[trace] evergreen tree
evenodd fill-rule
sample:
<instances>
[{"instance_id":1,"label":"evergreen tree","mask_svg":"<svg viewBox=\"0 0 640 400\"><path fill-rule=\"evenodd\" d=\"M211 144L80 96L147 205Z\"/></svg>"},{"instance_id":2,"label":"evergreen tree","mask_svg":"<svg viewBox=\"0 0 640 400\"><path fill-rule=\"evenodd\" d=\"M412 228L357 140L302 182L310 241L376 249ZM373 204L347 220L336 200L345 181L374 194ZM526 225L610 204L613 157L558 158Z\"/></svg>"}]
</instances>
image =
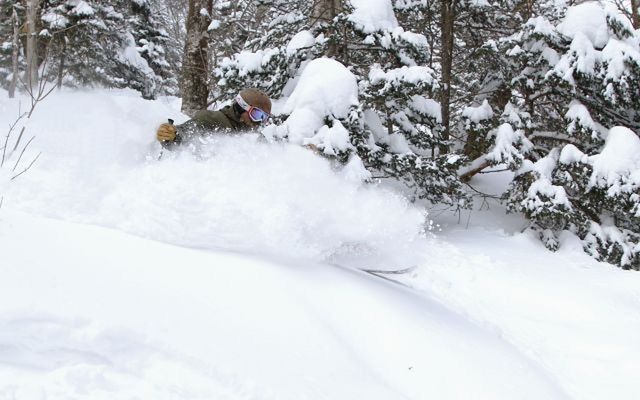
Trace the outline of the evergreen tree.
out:
<instances>
[{"instance_id":1,"label":"evergreen tree","mask_svg":"<svg viewBox=\"0 0 640 400\"><path fill-rule=\"evenodd\" d=\"M167 65L164 55L163 44L167 35L159 30L146 0L47 0L40 3L38 18L38 36L37 63L39 67L46 59L45 79L57 80L59 85L82 86L130 87L139 91L147 98L152 98L159 92L174 92L176 85L165 72ZM3 43L0 53L0 76L4 87L9 71L8 52L12 50L6 39L9 29L3 17L0 27ZM25 14L16 1L0 0L0 12L5 15L15 7L21 11L21 20Z\"/></svg>"},{"instance_id":2,"label":"evergreen tree","mask_svg":"<svg viewBox=\"0 0 640 400\"><path fill-rule=\"evenodd\" d=\"M160 27L161 25L158 19L154 17L151 3L147 0L132 0L130 4L131 7L127 22L134 40L138 52L146 61L151 68L154 74L156 91L167 94L176 94L178 85L176 76L171 74L170 65L166 58L166 52L165 48L168 42L168 33Z\"/></svg>"},{"instance_id":3,"label":"evergreen tree","mask_svg":"<svg viewBox=\"0 0 640 400\"><path fill-rule=\"evenodd\" d=\"M22 5L12 0L0 0L0 87L9 87L13 76L13 56L15 48L14 41L14 12L18 19L17 23L21 31L24 19L24 11ZM20 48L19 62L20 70L24 71L24 59Z\"/></svg>"},{"instance_id":4,"label":"evergreen tree","mask_svg":"<svg viewBox=\"0 0 640 400\"><path fill-rule=\"evenodd\" d=\"M150 0L150 11L157 22L156 28L163 37L162 45L167 66L161 68L159 72L156 68L152 66L157 75L163 78L162 88L166 90L170 94L180 95L179 80L182 67L182 59L186 37L186 27L187 5L183 0Z\"/></svg>"},{"instance_id":5,"label":"evergreen tree","mask_svg":"<svg viewBox=\"0 0 640 400\"><path fill-rule=\"evenodd\" d=\"M309 60L324 56L329 56L349 67L358 80L360 105L352 109L348 116L323 115L327 128L342 127L348 130L351 144L347 150L335 153L319 145L321 151L326 150L345 162L356 155L375 176L393 177L402 180L415 190L416 197L457 207L468 205L467 199L455 172L465 159L458 154L439 151L446 144L441 137L442 121L439 103L431 98L437 86L433 70L426 66L430 56L425 36L402 28L398 23L391 2L387 3L388 20L375 22L367 18L367 2L363 1L337 5L333 2L321 3L330 8L325 12L302 2L283 11L275 1L267 12L272 22L261 39L247 41L245 49L222 62L216 72L221 90L227 93L234 93L244 86L253 86L265 89L275 98L287 94L292 82ZM409 13L414 12L413 7L405 4L402 12Z\"/></svg>"},{"instance_id":6,"label":"evergreen tree","mask_svg":"<svg viewBox=\"0 0 640 400\"><path fill-rule=\"evenodd\" d=\"M531 18L519 33L501 41L497 48L497 54L503 54L503 75L512 95L500 119L502 125L494 131L492 145L484 158L491 164L506 163L516 171L515 179L505 197L510 211L524 213L547 247L555 251L559 245L558 234L566 230L574 233L583 240L585 250L601 260L618 264L625 268L640 268L638 239L640 224L635 212L640 194L633 172L634 165L623 168L611 167L616 158L614 152L637 146L637 132L640 127L638 82L640 70L640 39L630 25L614 8L594 3L587 3L568 9L565 20L552 21L557 13ZM587 13L590 17L588 29L579 24Z\"/></svg>"}]
</instances>

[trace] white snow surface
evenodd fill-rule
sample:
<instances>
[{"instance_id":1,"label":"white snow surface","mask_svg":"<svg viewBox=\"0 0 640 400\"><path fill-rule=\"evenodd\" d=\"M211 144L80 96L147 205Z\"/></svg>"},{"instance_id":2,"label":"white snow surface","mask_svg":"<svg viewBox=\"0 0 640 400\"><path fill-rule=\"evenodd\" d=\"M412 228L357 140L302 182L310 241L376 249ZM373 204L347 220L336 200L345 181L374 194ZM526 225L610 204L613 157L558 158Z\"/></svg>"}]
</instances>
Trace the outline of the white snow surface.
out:
<instances>
[{"instance_id":1,"label":"white snow surface","mask_svg":"<svg viewBox=\"0 0 640 400\"><path fill-rule=\"evenodd\" d=\"M12 182L6 166L0 169L0 192L4 197L0 220L0 399L358 399L635 399L640 388L637 376L640 360L640 275L596 262L584 254L577 239L564 235L559 253L548 253L536 238L518 233L524 221L504 214L500 205L459 216L436 216L437 236L424 232L424 213L397 193L376 184L363 184L358 158L342 167L293 144L270 144L254 134L208 138L189 150L162 153L154 141L154 129L169 117L183 122L177 99L141 100L134 92L101 90L92 92L57 92L41 104L27 126L27 138L37 135L24 160L43 152L33 168ZM0 122L4 127L15 119L20 103L0 91ZM379 269L414 267L407 274L386 276L402 285L357 270L357 266ZM480 175L472 184L482 191L499 193L494 181Z\"/></svg>"}]
</instances>

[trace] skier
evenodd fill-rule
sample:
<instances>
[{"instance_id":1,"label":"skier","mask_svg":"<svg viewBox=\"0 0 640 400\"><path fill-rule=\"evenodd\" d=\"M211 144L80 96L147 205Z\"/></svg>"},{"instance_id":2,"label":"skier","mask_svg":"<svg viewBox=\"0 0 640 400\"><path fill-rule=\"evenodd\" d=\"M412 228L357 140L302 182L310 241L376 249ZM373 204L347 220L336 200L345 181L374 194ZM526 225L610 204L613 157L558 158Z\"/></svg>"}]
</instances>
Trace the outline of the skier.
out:
<instances>
[{"instance_id":1,"label":"skier","mask_svg":"<svg viewBox=\"0 0 640 400\"><path fill-rule=\"evenodd\" d=\"M203 135L214 132L229 132L249 130L268 120L271 110L271 101L266 94L256 89L248 88L242 90L234 99L233 104L216 111L206 110L201 110L196 113L193 118L180 125L173 125L172 121L161 124L156 133L156 137L165 147L180 143L185 140L189 140L196 135Z\"/></svg>"}]
</instances>

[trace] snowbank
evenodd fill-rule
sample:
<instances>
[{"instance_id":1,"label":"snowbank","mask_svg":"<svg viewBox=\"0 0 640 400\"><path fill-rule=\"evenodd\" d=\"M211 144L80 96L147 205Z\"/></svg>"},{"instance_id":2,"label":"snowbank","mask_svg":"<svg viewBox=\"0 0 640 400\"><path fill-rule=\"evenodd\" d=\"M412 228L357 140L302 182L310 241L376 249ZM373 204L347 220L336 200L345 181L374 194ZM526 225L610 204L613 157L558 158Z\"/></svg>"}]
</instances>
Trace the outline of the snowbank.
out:
<instances>
[{"instance_id":1,"label":"snowbank","mask_svg":"<svg viewBox=\"0 0 640 400\"><path fill-rule=\"evenodd\" d=\"M562 389L538 366L499 337L428 298L398 288L385 281L372 281L356 272L324 266L271 262L239 255L204 252L163 245L109 230L12 214L4 216L0 225L0 240L11 250L3 253L3 278L0 284L0 394L3 398L65 400L70 398L109 399L151 398L156 399L357 399L386 400L399 399L563 399Z\"/></svg>"}]
</instances>

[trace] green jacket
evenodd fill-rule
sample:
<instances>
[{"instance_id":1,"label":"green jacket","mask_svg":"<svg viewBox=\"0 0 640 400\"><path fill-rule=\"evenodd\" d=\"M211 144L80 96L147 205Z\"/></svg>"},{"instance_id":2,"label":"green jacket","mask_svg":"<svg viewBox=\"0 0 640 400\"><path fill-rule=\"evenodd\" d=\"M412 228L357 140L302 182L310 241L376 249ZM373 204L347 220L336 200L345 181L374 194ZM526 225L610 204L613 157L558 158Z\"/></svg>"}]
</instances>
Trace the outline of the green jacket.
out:
<instances>
[{"instance_id":1,"label":"green jacket","mask_svg":"<svg viewBox=\"0 0 640 400\"><path fill-rule=\"evenodd\" d=\"M204 135L216 132L230 132L243 130L249 128L240 120L240 116L232 106L227 106L217 111L205 110L198 111L193 118L180 125L177 126L177 136L175 142L179 143L185 140L189 140L198 135Z\"/></svg>"}]
</instances>

